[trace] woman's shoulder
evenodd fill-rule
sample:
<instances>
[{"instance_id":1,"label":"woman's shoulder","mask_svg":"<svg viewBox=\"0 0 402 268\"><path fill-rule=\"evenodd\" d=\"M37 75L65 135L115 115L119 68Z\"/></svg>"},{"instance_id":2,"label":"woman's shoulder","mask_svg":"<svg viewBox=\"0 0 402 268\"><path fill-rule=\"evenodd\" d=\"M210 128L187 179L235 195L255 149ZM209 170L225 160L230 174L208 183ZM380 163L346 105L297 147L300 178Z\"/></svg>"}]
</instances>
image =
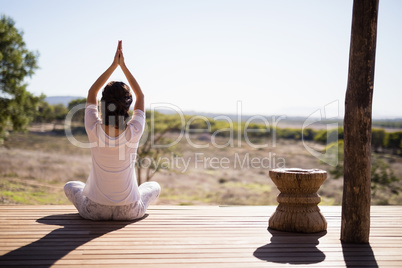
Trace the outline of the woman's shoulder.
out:
<instances>
[{"instance_id":1,"label":"woman's shoulder","mask_svg":"<svg viewBox=\"0 0 402 268\"><path fill-rule=\"evenodd\" d=\"M137 116L135 115L141 116L145 118L145 112L139 109L137 109L133 111L133 116Z\"/></svg>"},{"instance_id":2,"label":"woman's shoulder","mask_svg":"<svg viewBox=\"0 0 402 268\"><path fill-rule=\"evenodd\" d=\"M87 103L85 107L86 111L88 109L93 109L97 110L98 109L97 106L98 105Z\"/></svg>"}]
</instances>

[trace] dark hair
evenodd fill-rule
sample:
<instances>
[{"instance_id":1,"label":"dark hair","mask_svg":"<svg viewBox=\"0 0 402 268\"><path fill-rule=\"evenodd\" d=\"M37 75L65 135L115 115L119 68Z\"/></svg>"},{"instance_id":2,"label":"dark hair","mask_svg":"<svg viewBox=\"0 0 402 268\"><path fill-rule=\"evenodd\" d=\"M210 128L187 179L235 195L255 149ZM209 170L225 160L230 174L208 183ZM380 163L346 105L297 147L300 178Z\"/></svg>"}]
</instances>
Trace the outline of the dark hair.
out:
<instances>
[{"instance_id":1,"label":"dark hair","mask_svg":"<svg viewBox=\"0 0 402 268\"><path fill-rule=\"evenodd\" d=\"M103 90L102 94L101 103L101 117L104 125L113 125L115 129L120 129L124 130L128 121L129 115L129 109L133 99L131 94L130 89L126 84L122 82L112 81L107 84Z\"/></svg>"}]
</instances>

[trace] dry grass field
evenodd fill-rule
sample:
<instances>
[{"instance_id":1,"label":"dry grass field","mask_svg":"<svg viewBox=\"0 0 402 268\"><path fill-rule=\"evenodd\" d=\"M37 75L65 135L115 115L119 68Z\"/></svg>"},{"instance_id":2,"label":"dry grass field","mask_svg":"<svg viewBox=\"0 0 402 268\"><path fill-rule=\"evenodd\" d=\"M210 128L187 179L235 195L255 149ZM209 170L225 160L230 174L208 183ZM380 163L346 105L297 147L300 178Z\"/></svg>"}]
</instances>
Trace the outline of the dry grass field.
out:
<instances>
[{"instance_id":1,"label":"dry grass field","mask_svg":"<svg viewBox=\"0 0 402 268\"><path fill-rule=\"evenodd\" d=\"M224 146L229 140L222 138L215 141L223 149L212 145L211 141L204 136L194 134L187 138L182 138L171 152L159 159L169 166L169 169L164 169L155 174L152 180L158 181L162 187L162 193L157 204L178 205L277 205L276 198L278 191L268 176L268 172L271 168L282 167L316 168L330 170L331 166L321 162L308 152L301 141L287 140L260 140L254 144L266 144L267 148L255 148L243 141L239 145L239 141L234 142L233 146ZM13 134L0 149L0 204L69 204L68 199L64 196L63 187L64 183L70 180L80 180L85 182L88 175L91 163L90 150L78 148L70 143L65 135L57 135L51 132L32 132L23 134ZM342 186L342 179L333 179L330 174L318 193L322 196L322 205L337 205L341 204ZM402 196L385 194L373 200L373 204L402 204ZM402 158L391 157L388 161L397 176L402 178ZM323 146L313 143L307 145L322 151ZM81 141L85 141L87 137L84 135L75 137ZM194 144L203 146L208 148L195 148Z\"/></svg>"}]
</instances>

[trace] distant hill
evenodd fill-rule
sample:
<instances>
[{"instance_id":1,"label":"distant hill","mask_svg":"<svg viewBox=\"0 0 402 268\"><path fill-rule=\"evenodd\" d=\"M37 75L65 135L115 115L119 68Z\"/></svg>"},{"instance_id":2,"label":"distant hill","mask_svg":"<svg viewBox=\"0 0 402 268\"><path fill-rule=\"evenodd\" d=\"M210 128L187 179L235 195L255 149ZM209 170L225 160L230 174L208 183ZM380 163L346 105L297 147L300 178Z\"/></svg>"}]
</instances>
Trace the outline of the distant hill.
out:
<instances>
[{"instance_id":1,"label":"distant hill","mask_svg":"<svg viewBox=\"0 0 402 268\"><path fill-rule=\"evenodd\" d=\"M271 126L277 124L278 127L285 128L301 128L308 117L298 116L285 116L281 117L280 115L240 115L240 117L235 114L223 114L203 112L189 111L182 111L186 115L194 115L203 116L211 118L215 118L219 116L224 116L228 118L234 122L240 121L245 122L252 119L252 123L261 123L268 122ZM402 131L402 118L373 118L372 124L373 128L384 128L388 131L392 130L395 131ZM326 124L337 123L339 127L343 127L343 118L334 119L328 120L321 120L318 118L313 117L312 119L317 119L317 122L309 126L310 127L316 129L324 129L328 126ZM157 109L158 112L165 114L176 114L177 112L172 110L162 109ZM221 119L225 120L221 117ZM263 122L263 118L265 119Z\"/></svg>"},{"instance_id":2,"label":"distant hill","mask_svg":"<svg viewBox=\"0 0 402 268\"><path fill-rule=\"evenodd\" d=\"M69 102L76 99L83 98L82 96L49 96L45 98L45 101L49 103L50 105L61 104L62 104L67 107Z\"/></svg>"},{"instance_id":3,"label":"distant hill","mask_svg":"<svg viewBox=\"0 0 402 268\"><path fill-rule=\"evenodd\" d=\"M256 117L252 115L240 115L240 119L237 114L223 114L203 112L189 111L183 111L184 114L189 115L195 115L208 117L213 118L220 116L224 116L228 118L234 122L241 121L245 122L253 117L252 123L263 123L262 117L266 119L266 123L267 122L272 125L273 121L277 121L279 127L296 128L300 128L303 124L307 117L297 116L285 116L281 118L279 115L267 115ZM402 118L373 118L373 127L378 128L393 129L398 131L402 129ZM76 99L83 98L82 96L49 96L44 99L50 104L53 105L58 104L62 104L67 107L69 102ZM311 127L318 128L325 128L327 123L338 123L339 126L343 126L343 118L332 120L324 120L316 123ZM157 109L157 111L166 114L174 114L178 112L172 110L166 109Z\"/></svg>"}]
</instances>

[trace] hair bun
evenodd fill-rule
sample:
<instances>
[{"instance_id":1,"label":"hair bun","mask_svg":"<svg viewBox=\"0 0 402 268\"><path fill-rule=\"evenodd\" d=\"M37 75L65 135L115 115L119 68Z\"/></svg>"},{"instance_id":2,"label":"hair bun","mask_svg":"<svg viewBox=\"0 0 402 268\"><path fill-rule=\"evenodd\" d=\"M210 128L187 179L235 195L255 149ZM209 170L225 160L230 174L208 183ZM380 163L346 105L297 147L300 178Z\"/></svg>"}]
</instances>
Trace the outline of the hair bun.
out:
<instances>
[{"instance_id":1,"label":"hair bun","mask_svg":"<svg viewBox=\"0 0 402 268\"><path fill-rule=\"evenodd\" d=\"M122 82L118 82L112 81L106 85L102 93L101 104L101 110L102 120L105 125L114 125L115 128L124 129L128 120L129 114L128 112L130 108L133 99L128 86Z\"/></svg>"}]
</instances>

